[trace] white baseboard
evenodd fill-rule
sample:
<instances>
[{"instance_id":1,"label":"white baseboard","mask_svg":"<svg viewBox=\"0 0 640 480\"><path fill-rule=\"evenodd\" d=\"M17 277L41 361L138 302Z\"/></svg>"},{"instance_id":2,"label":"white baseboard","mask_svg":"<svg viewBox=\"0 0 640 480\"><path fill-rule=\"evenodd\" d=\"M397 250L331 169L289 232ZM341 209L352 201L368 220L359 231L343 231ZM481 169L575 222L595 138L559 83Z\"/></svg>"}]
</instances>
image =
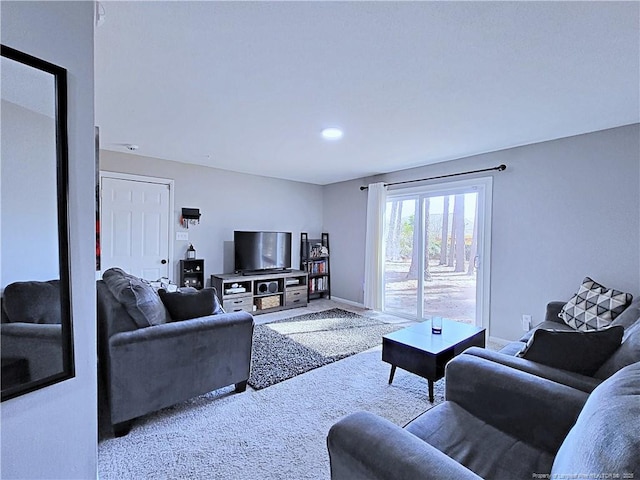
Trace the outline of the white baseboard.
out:
<instances>
[{"instance_id":1,"label":"white baseboard","mask_svg":"<svg viewBox=\"0 0 640 480\"><path fill-rule=\"evenodd\" d=\"M361 308L365 308L364 304L352 301L338 297L331 295L331 300L353 306Z\"/></svg>"}]
</instances>

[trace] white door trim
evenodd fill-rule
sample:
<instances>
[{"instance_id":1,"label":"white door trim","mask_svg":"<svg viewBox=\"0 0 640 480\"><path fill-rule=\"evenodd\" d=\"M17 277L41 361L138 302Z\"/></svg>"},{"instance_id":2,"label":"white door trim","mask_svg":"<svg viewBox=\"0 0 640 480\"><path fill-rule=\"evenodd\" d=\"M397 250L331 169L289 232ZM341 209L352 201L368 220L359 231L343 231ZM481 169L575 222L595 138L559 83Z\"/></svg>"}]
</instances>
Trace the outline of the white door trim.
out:
<instances>
[{"instance_id":1,"label":"white door trim","mask_svg":"<svg viewBox=\"0 0 640 480\"><path fill-rule=\"evenodd\" d=\"M153 183L169 186L169 228L168 250L169 278L173 277L171 274L175 269L173 260L174 252L175 225L174 184L174 180L165 178L147 176L100 170L100 199L102 196L102 190L103 178L107 178L134 181L145 183ZM100 217L102 220L102 206L100 203ZM103 273L101 269L100 277ZM101 227L101 235L102 233L102 225ZM171 279L175 281L177 279Z\"/></svg>"},{"instance_id":2,"label":"white door trim","mask_svg":"<svg viewBox=\"0 0 640 480\"><path fill-rule=\"evenodd\" d=\"M490 306L491 256L492 189L493 183L493 176L451 181L443 181L436 184L414 187L392 189L387 192L387 199L409 197L413 198L417 195L426 194L433 196L440 194L455 194L458 189L462 193L469 192L469 188L476 187L484 191L484 195L478 195L478 227L483 229L479 237L483 239L482 246L480 271L481 275L477 279L476 300L477 309L480 313L480 318L475 321L480 326L486 327L489 336L491 331ZM490 268L484 268L485 264ZM422 311L418 307L418 312Z\"/></svg>"}]
</instances>

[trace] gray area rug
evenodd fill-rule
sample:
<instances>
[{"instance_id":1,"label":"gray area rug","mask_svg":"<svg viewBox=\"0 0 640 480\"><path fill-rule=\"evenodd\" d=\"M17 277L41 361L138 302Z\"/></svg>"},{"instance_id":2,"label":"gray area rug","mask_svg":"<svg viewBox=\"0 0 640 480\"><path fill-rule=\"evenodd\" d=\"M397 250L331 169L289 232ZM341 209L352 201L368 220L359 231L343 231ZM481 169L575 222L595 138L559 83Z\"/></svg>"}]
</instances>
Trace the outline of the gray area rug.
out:
<instances>
[{"instance_id":1,"label":"gray area rug","mask_svg":"<svg viewBox=\"0 0 640 480\"><path fill-rule=\"evenodd\" d=\"M390 366L382 361L380 346L297 376L262 390L234 394L231 387L212 392L138 419L126 437L102 439L99 444L99 476L100 480L149 479L292 480L328 480L330 476L326 439L329 428L338 420L349 413L366 410L384 417L401 427L432 406L427 399L427 381L419 377L398 369L392 385L387 384ZM444 381L436 382L436 403L442 402Z\"/></svg>"},{"instance_id":2,"label":"gray area rug","mask_svg":"<svg viewBox=\"0 0 640 480\"><path fill-rule=\"evenodd\" d=\"M251 373L248 383L253 388L259 390L319 367L350 356L381 344L383 335L403 327L396 324L388 324L337 308L328 310L294 317L256 326L254 331Z\"/></svg>"}]
</instances>

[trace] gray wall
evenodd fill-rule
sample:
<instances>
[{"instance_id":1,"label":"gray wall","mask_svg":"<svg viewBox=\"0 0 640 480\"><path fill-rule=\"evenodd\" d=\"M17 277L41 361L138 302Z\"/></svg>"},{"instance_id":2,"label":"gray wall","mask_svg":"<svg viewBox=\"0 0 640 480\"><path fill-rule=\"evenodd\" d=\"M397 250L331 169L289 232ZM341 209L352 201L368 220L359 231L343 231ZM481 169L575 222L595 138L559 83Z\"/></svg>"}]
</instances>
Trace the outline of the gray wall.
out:
<instances>
[{"instance_id":1,"label":"gray wall","mask_svg":"<svg viewBox=\"0 0 640 480\"><path fill-rule=\"evenodd\" d=\"M172 226L176 232L187 231L189 236L189 242L174 240L174 263L184 258L189 243L193 243L198 258L205 258L205 273L208 285L209 276L214 273L224 273L233 271L233 230L264 230L292 232L292 268L299 268L299 238L302 231L318 238L322 228L323 188L316 185L232 172L224 170L104 150L100 150L100 169L107 171L165 178L174 180L174 200L175 208ZM185 230L178 224L182 207L200 208L201 222ZM177 283L177 266L173 265L174 279Z\"/></svg>"},{"instance_id":2,"label":"gray wall","mask_svg":"<svg viewBox=\"0 0 640 480\"><path fill-rule=\"evenodd\" d=\"M1 261L0 284L2 288L15 281L37 280L44 281L59 278L56 188L55 122L53 118L3 100L1 104L1 123L2 127L1 158L2 167L1 190L1 226L0 257ZM53 89L51 85L51 97L53 101ZM37 189L28 188L37 184Z\"/></svg>"},{"instance_id":3,"label":"gray wall","mask_svg":"<svg viewBox=\"0 0 640 480\"><path fill-rule=\"evenodd\" d=\"M505 172L494 172L490 317L490 335L506 339L517 339L521 334L521 314L532 314L534 324L542 321L546 303L551 300L568 300L586 275L606 285L638 295L640 291L640 189L639 124L466 158L365 179L325 186L324 227L332 237L332 294L362 304L363 294L366 193L358 190L359 185L379 181L392 182L491 167L504 163L509 167Z\"/></svg>"},{"instance_id":4,"label":"gray wall","mask_svg":"<svg viewBox=\"0 0 640 480\"><path fill-rule=\"evenodd\" d=\"M365 260L364 256L365 244L367 197L366 191L360 191L359 187L366 184L362 179L328 185L324 187L324 219L323 224L326 230L330 234L331 288L332 296L362 304L364 300L364 272Z\"/></svg>"},{"instance_id":5,"label":"gray wall","mask_svg":"<svg viewBox=\"0 0 640 480\"><path fill-rule=\"evenodd\" d=\"M94 195L94 135L93 2L13 2L1 1L1 42L64 67L68 70L69 116L68 120L70 177L69 188L69 201L72 301L76 378L3 402L1 406L2 441L1 446L1 477L9 479L25 478L36 479L87 479L97 477L97 441L96 316L94 269L95 244Z\"/></svg>"}]
</instances>

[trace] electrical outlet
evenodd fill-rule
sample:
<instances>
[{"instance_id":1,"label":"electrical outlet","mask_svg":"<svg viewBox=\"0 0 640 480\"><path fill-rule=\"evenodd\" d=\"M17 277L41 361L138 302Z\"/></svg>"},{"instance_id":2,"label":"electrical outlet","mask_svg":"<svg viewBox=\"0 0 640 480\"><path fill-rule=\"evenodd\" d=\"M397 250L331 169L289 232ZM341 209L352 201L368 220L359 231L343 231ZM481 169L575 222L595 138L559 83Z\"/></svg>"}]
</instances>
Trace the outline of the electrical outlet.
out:
<instances>
[{"instance_id":1,"label":"electrical outlet","mask_svg":"<svg viewBox=\"0 0 640 480\"><path fill-rule=\"evenodd\" d=\"M522 326L524 331L529 331L531 328L532 315L524 314L522 316Z\"/></svg>"},{"instance_id":2,"label":"electrical outlet","mask_svg":"<svg viewBox=\"0 0 640 480\"><path fill-rule=\"evenodd\" d=\"M176 240L181 241L188 241L188 232L176 232Z\"/></svg>"}]
</instances>

